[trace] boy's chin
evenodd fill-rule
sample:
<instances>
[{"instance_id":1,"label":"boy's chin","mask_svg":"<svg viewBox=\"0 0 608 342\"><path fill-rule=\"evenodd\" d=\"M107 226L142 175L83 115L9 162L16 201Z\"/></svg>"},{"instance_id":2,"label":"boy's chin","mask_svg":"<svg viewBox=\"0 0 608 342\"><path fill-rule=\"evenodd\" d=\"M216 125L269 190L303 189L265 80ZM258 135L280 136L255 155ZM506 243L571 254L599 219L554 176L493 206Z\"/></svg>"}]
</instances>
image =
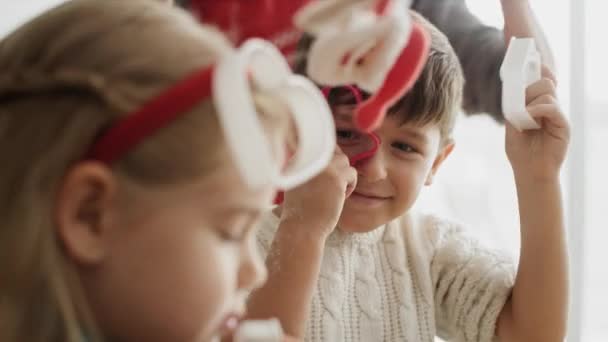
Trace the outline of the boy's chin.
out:
<instances>
[{"instance_id":1,"label":"boy's chin","mask_svg":"<svg viewBox=\"0 0 608 342\"><path fill-rule=\"evenodd\" d=\"M387 207L381 208L377 210L362 210L354 206L350 206L348 202L347 202L343 209L343 210L337 225L338 229L344 232L357 233L364 233L372 231L392 221L401 215L402 211L393 210Z\"/></svg>"},{"instance_id":2,"label":"boy's chin","mask_svg":"<svg viewBox=\"0 0 608 342\"><path fill-rule=\"evenodd\" d=\"M371 220L360 220L352 218L342 216L338 222L337 228L341 231L345 232L354 233L364 233L369 232L383 225L384 224L380 222L377 224Z\"/></svg>"}]
</instances>

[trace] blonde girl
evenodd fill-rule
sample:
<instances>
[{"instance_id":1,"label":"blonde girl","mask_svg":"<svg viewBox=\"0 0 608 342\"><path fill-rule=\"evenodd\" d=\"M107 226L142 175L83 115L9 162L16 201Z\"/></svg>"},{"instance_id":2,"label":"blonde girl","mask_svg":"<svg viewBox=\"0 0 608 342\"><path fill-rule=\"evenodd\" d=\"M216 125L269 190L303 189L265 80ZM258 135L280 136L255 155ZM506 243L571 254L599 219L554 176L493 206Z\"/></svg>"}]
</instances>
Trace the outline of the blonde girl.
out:
<instances>
[{"instance_id":1,"label":"blonde girl","mask_svg":"<svg viewBox=\"0 0 608 342\"><path fill-rule=\"evenodd\" d=\"M288 92L277 96L256 82L256 69L264 69L260 63L242 64L265 51L261 43L240 56L218 32L201 27L186 14L162 2L145 0L71 0L27 23L0 42L0 270L0 341L45 341L206 341L232 332L243 314L245 294L265 281L265 268L254 250L252 229L261 213L271 203L277 189L270 176L250 177L259 167L246 162L247 153L235 153L239 148L250 149L255 130L268 144L257 158L269 170L279 174L287 152L284 147L289 137L294 147L298 119L290 120L286 114L294 110ZM261 114L257 127L242 127L237 122L251 114L253 103ZM226 85L234 84L235 99L242 98L241 102L228 102ZM249 133L237 139L230 133L229 123ZM250 83L236 82L240 78L251 82L251 97L236 92ZM319 159L311 175L327 163ZM307 133L298 130L298 144ZM318 94L302 84L313 98ZM235 68L221 61L231 60Z\"/></svg>"}]
</instances>

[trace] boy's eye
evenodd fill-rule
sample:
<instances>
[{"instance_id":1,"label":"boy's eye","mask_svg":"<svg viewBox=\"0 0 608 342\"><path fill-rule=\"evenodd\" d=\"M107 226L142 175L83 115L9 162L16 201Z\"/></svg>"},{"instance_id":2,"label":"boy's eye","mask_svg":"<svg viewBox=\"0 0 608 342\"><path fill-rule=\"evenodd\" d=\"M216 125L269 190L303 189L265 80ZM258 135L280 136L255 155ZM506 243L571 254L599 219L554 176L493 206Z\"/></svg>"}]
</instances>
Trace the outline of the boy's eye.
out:
<instances>
[{"instance_id":1,"label":"boy's eye","mask_svg":"<svg viewBox=\"0 0 608 342\"><path fill-rule=\"evenodd\" d=\"M347 139L351 139L354 135L355 133L351 131L347 130L337 130L337 132L336 133L338 138Z\"/></svg>"},{"instance_id":2,"label":"boy's eye","mask_svg":"<svg viewBox=\"0 0 608 342\"><path fill-rule=\"evenodd\" d=\"M336 132L337 140L338 138L338 143L344 142L347 143L351 143L355 141L359 138L359 133L356 132L352 130L348 130L338 129Z\"/></svg>"},{"instance_id":3,"label":"boy's eye","mask_svg":"<svg viewBox=\"0 0 608 342\"><path fill-rule=\"evenodd\" d=\"M392 147L396 148L401 151L407 153L416 153L417 151L415 148L410 145L406 143L400 142L394 142L392 145Z\"/></svg>"}]
</instances>

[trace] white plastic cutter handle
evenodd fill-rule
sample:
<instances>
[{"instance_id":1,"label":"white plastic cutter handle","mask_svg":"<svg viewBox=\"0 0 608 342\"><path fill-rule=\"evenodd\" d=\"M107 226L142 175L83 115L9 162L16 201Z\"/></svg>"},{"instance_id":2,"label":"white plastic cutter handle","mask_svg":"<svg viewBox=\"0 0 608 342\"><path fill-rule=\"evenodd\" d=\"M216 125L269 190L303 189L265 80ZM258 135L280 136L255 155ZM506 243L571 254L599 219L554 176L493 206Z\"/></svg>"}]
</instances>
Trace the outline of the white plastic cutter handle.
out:
<instances>
[{"instance_id":1,"label":"white plastic cutter handle","mask_svg":"<svg viewBox=\"0 0 608 342\"><path fill-rule=\"evenodd\" d=\"M531 116L526 109L526 88L541 79L541 60L540 55L532 38L512 38L509 44L500 72L502 83L502 107L505 119L511 123L517 130L521 131L531 129L540 129L539 125Z\"/></svg>"}]
</instances>

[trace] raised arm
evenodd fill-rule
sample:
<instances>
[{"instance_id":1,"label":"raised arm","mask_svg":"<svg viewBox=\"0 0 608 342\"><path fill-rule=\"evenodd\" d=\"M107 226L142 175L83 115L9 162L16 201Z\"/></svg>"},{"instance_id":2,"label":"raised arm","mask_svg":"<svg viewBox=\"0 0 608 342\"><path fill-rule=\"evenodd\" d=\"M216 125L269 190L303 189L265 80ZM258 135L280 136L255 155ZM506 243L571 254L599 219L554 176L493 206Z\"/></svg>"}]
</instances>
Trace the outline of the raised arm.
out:
<instances>
[{"instance_id":1,"label":"raised arm","mask_svg":"<svg viewBox=\"0 0 608 342\"><path fill-rule=\"evenodd\" d=\"M546 75L542 80L529 87L527 93L527 110L543 127L538 130L519 132L507 124L506 149L514 172L519 205L521 240L520 260L517 275L510 299L504 307L500 315L497 332L502 341L563 341L567 323L568 299L568 264L564 217L559 173L565 157L569 140L569 126L557 102L555 95L555 85L550 75Z\"/></svg>"},{"instance_id":2,"label":"raised arm","mask_svg":"<svg viewBox=\"0 0 608 342\"><path fill-rule=\"evenodd\" d=\"M499 74L500 67L506 51L506 44L512 36L521 37L534 37L543 57L543 61L550 69L554 70L553 57L546 39L530 7L528 0L500 0L505 23L504 31L485 25L467 9L465 0L414 0L413 9L419 12L436 26L446 35L454 48L462 65L466 80L464 95L464 110L468 113L487 113L500 122L504 120L501 107L501 84Z\"/></svg>"}]
</instances>

